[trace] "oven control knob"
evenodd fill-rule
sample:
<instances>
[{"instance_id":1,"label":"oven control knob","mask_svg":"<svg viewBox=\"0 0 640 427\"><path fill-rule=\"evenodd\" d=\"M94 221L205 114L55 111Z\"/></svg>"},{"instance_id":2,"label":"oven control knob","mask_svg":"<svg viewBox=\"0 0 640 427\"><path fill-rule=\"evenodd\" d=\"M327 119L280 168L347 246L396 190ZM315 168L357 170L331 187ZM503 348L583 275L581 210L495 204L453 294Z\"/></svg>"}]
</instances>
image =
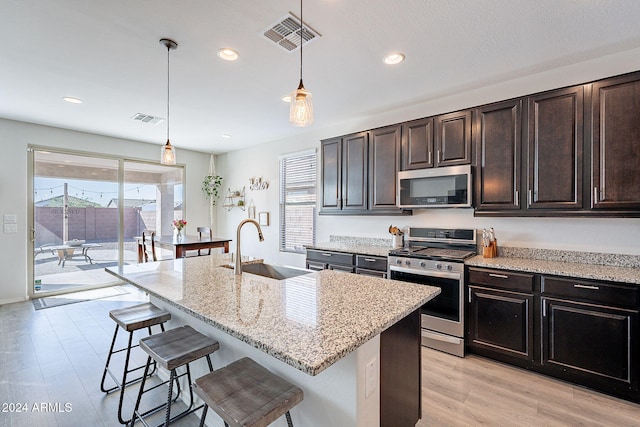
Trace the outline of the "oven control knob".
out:
<instances>
[{"instance_id":1,"label":"oven control knob","mask_svg":"<svg viewBox=\"0 0 640 427\"><path fill-rule=\"evenodd\" d=\"M426 263L423 261L422 261L419 263L420 267L424 268L426 267Z\"/></svg>"},{"instance_id":2,"label":"oven control knob","mask_svg":"<svg viewBox=\"0 0 640 427\"><path fill-rule=\"evenodd\" d=\"M397 259L396 262L399 266L400 265L402 264L402 260L401 259Z\"/></svg>"},{"instance_id":3,"label":"oven control knob","mask_svg":"<svg viewBox=\"0 0 640 427\"><path fill-rule=\"evenodd\" d=\"M453 270L452 269L452 266L450 265L446 265L446 269L449 271Z\"/></svg>"},{"instance_id":4,"label":"oven control knob","mask_svg":"<svg viewBox=\"0 0 640 427\"><path fill-rule=\"evenodd\" d=\"M440 270L442 269L442 264L438 263L437 265L436 263L436 267L439 271Z\"/></svg>"},{"instance_id":5,"label":"oven control knob","mask_svg":"<svg viewBox=\"0 0 640 427\"><path fill-rule=\"evenodd\" d=\"M410 260L406 260L405 263L405 265L409 266L411 265L411 261Z\"/></svg>"}]
</instances>

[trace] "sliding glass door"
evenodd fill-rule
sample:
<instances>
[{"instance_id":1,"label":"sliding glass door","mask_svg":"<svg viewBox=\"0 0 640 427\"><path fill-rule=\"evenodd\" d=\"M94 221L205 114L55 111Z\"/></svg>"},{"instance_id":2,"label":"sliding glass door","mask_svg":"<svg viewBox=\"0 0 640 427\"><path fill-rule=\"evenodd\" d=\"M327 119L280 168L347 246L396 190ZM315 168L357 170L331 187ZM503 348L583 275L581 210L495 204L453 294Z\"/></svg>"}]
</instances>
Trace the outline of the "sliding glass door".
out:
<instances>
[{"instance_id":1,"label":"sliding glass door","mask_svg":"<svg viewBox=\"0 0 640 427\"><path fill-rule=\"evenodd\" d=\"M135 238L145 229L155 229L158 235L171 234L171 220L184 217L183 182L184 168L180 166L169 166L84 153L66 152L34 147L31 151L32 214L31 218L33 259L30 265L31 295L39 295L62 293L111 285L119 281L104 271L105 267L137 262L137 243ZM166 258L172 256L169 252L161 255Z\"/></svg>"}]
</instances>

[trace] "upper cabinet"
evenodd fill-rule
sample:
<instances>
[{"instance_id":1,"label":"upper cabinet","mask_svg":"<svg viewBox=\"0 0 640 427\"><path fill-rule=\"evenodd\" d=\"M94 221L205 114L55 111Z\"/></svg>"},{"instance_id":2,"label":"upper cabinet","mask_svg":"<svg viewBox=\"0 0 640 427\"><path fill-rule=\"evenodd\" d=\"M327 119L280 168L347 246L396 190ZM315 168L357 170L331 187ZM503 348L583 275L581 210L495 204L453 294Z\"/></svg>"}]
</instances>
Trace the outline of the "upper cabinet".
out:
<instances>
[{"instance_id":1,"label":"upper cabinet","mask_svg":"<svg viewBox=\"0 0 640 427\"><path fill-rule=\"evenodd\" d=\"M450 113L435 117L431 117L412 121L402 124L402 170L421 169L426 168L467 164L471 163L472 142L471 135L471 110L466 110L458 112Z\"/></svg>"},{"instance_id":2,"label":"upper cabinet","mask_svg":"<svg viewBox=\"0 0 640 427\"><path fill-rule=\"evenodd\" d=\"M401 125L396 125L365 132L357 133L321 141L321 185L322 197L321 214L390 214L407 213L397 208L396 194L397 188L397 174L400 164Z\"/></svg>"},{"instance_id":3,"label":"upper cabinet","mask_svg":"<svg viewBox=\"0 0 640 427\"><path fill-rule=\"evenodd\" d=\"M640 73L598 81L592 85L592 123L593 129L592 142L592 208L597 209L629 209L638 211L640 206Z\"/></svg>"},{"instance_id":4,"label":"upper cabinet","mask_svg":"<svg viewBox=\"0 0 640 427\"><path fill-rule=\"evenodd\" d=\"M477 161L475 179L475 205L478 210L513 210L520 209L521 176L521 119L522 101L518 99L492 104L475 110L475 146L477 151L476 156Z\"/></svg>"},{"instance_id":5,"label":"upper cabinet","mask_svg":"<svg viewBox=\"0 0 640 427\"><path fill-rule=\"evenodd\" d=\"M322 159L321 164L322 202L321 208L323 213L334 213L344 211L367 210L368 158L368 132L358 133L322 141L321 146Z\"/></svg>"},{"instance_id":6,"label":"upper cabinet","mask_svg":"<svg viewBox=\"0 0 640 427\"><path fill-rule=\"evenodd\" d=\"M369 209L373 211L392 210L399 210L397 207L397 175L400 165L401 129L400 124L372 130L370 133L369 150Z\"/></svg>"},{"instance_id":7,"label":"upper cabinet","mask_svg":"<svg viewBox=\"0 0 640 427\"><path fill-rule=\"evenodd\" d=\"M436 167L443 166L471 164L471 109L438 116L435 120L436 130L435 139L436 155Z\"/></svg>"},{"instance_id":8,"label":"upper cabinet","mask_svg":"<svg viewBox=\"0 0 640 427\"><path fill-rule=\"evenodd\" d=\"M402 124L402 170L407 170L429 168L434 166L433 158L434 144L434 118L431 117L412 121Z\"/></svg>"},{"instance_id":9,"label":"upper cabinet","mask_svg":"<svg viewBox=\"0 0 640 427\"><path fill-rule=\"evenodd\" d=\"M583 98L584 90L583 85L528 97L528 130L526 150L527 160L527 197L526 208L531 209L579 209L583 207L582 199L583 185Z\"/></svg>"}]
</instances>

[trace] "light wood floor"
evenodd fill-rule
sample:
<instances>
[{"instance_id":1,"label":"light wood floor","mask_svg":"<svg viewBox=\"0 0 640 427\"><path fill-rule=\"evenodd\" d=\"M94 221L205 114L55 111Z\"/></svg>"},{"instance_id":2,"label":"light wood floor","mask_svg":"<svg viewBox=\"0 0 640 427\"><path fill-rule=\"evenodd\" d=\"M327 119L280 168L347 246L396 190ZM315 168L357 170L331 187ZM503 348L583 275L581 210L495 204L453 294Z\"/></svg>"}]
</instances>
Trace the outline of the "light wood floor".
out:
<instances>
[{"instance_id":1,"label":"light wood floor","mask_svg":"<svg viewBox=\"0 0 640 427\"><path fill-rule=\"evenodd\" d=\"M130 294L35 311L31 302L0 305L0 416L0 427L71 427L120 426L116 420L117 394L104 395L99 389L99 383L114 325L108 314L109 310L145 300L145 296L129 285ZM432 350L423 349L423 418L417 426L575 426L579 425L610 426L640 426L640 406L528 372L474 356L462 359ZM124 413L130 413L137 389L132 386L127 388ZM2 411L15 403L28 404L28 412ZM197 418L189 416L175 426L197 425ZM33 404L49 404L45 411L33 411ZM64 403L71 403L71 411L65 412ZM300 427L343 427L339 426L295 426Z\"/></svg>"},{"instance_id":2,"label":"light wood floor","mask_svg":"<svg viewBox=\"0 0 640 427\"><path fill-rule=\"evenodd\" d=\"M628 426L640 426L640 405L612 397L531 372L472 355L460 358L429 349L423 348L422 358L423 368L423 419L418 423L417 427L436 426Z\"/></svg>"}]
</instances>

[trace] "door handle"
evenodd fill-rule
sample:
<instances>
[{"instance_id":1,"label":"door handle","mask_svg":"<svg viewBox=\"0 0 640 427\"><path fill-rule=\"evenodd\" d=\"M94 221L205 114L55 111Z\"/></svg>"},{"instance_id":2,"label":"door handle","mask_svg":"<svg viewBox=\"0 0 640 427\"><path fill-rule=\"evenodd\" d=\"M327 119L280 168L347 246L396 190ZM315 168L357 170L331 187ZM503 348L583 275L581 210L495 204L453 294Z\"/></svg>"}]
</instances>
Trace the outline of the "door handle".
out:
<instances>
[{"instance_id":1,"label":"door handle","mask_svg":"<svg viewBox=\"0 0 640 427\"><path fill-rule=\"evenodd\" d=\"M31 235L32 233L31 240L33 242L35 242L36 236L36 232L35 228L31 228Z\"/></svg>"},{"instance_id":2,"label":"door handle","mask_svg":"<svg viewBox=\"0 0 640 427\"><path fill-rule=\"evenodd\" d=\"M574 288L588 289L591 290L598 290L600 289L599 286L587 285L578 284L574 284Z\"/></svg>"},{"instance_id":3,"label":"door handle","mask_svg":"<svg viewBox=\"0 0 640 427\"><path fill-rule=\"evenodd\" d=\"M504 279L508 279L509 277L508 275L504 275L500 274L489 273L490 278L491 277Z\"/></svg>"}]
</instances>

